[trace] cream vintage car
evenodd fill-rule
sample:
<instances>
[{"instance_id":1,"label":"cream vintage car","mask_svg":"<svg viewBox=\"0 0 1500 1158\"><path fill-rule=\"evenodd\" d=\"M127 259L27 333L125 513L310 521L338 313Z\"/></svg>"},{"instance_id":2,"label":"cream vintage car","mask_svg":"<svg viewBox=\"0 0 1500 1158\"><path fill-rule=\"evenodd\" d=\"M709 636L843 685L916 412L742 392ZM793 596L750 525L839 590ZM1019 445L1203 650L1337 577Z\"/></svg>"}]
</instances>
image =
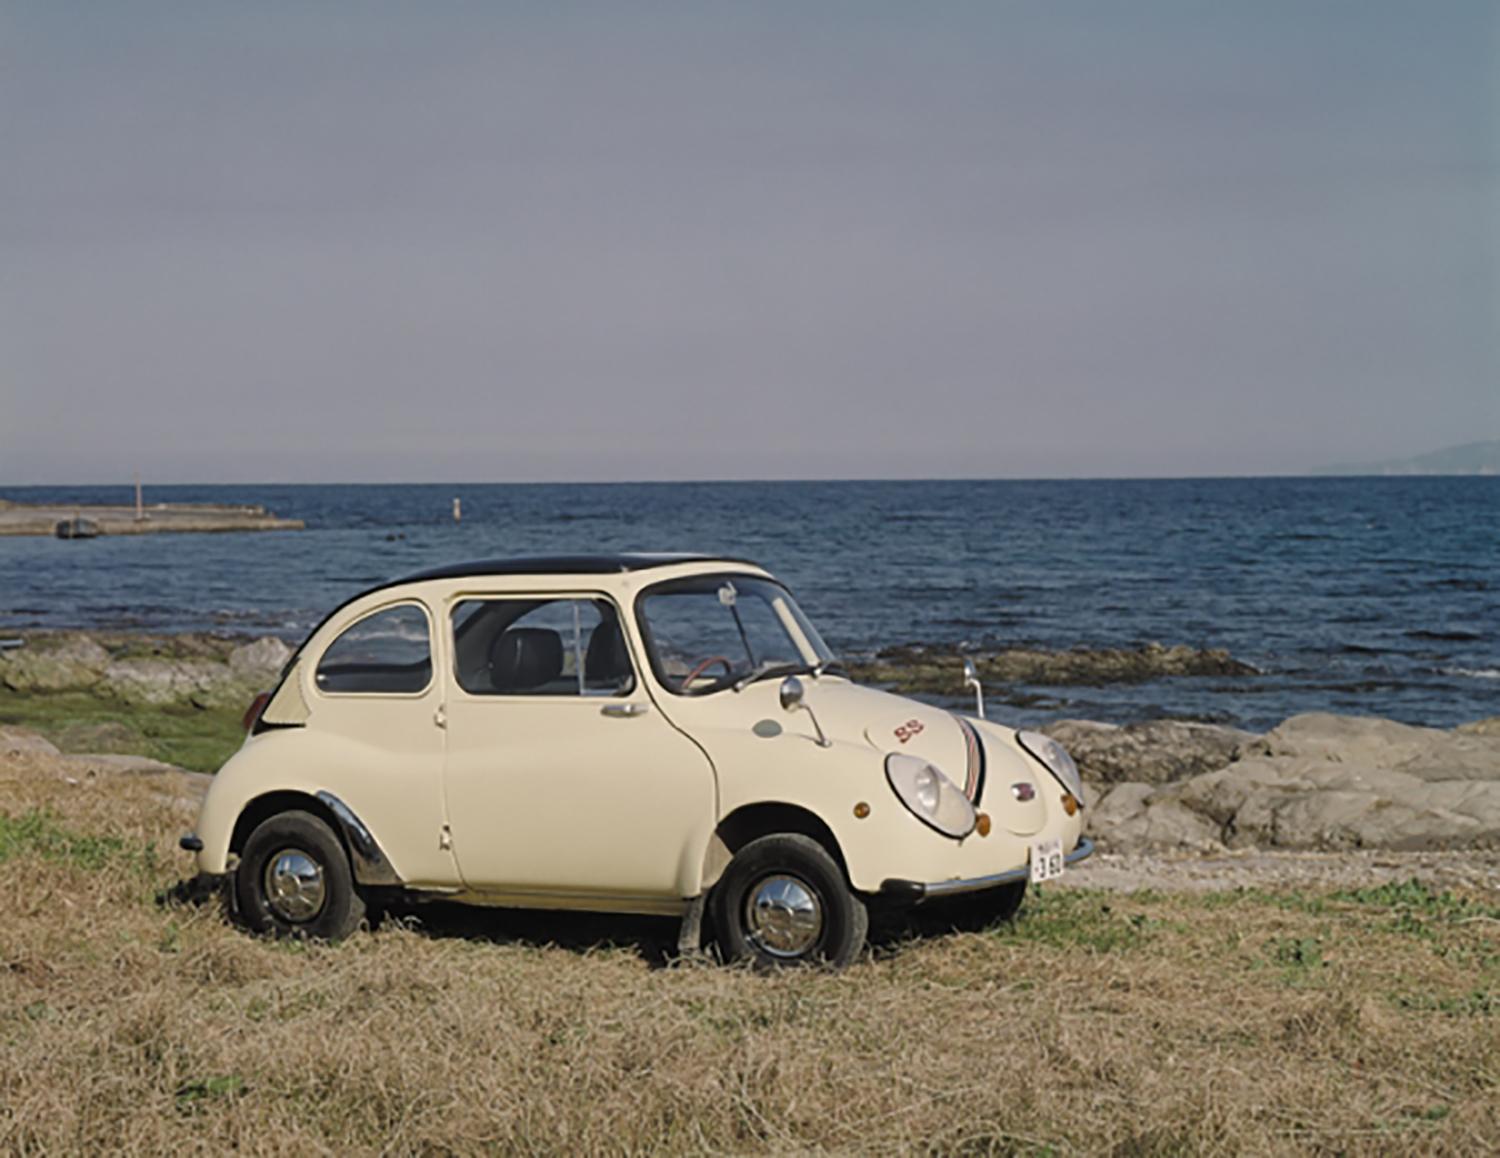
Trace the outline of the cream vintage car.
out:
<instances>
[{"instance_id":1,"label":"cream vintage car","mask_svg":"<svg viewBox=\"0 0 1500 1158\"><path fill-rule=\"evenodd\" d=\"M742 560L678 555L618 555L485 561L432 570L370 590L339 607L307 638L251 721L246 742L212 780L194 833L182 838L206 878L222 880L238 918L255 931L336 939L357 929L370 903L396 896L539 908L679 915L684 949L701 945L703 919L727 960L848 963L865 943L868 905L962 896L984 917L1012 917L1029 882L1050 879L1087 854L1080 778L1072 761L1056 742L852 683L786 588L760 567Z\"/></svg>"}]
</instances>

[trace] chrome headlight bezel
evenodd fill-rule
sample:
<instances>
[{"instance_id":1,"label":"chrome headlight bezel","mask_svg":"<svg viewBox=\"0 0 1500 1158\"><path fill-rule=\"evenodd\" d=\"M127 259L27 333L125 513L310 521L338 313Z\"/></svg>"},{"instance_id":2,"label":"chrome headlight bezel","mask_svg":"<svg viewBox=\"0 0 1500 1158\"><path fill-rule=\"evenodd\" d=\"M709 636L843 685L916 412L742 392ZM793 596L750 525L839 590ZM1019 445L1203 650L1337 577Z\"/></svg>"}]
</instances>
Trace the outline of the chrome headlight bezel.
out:
<instances>
[{"instance_id":1,"label":"chrome headlight bezel","mask_svg":"<svg viewBox=\"0 0 1500 1158\"><path fill-rule=\"evenodd\" d=\"M959 787L934 764L915 756L902 753L890 753L885 760L886 777L894 794L916 818L942 835L961 840L973 831L977 822L977 814L972 803Z\"/></svg>"},{"instance_id":2,"label":"chrome headlight bezel","mask_svg":"<svg viewBox=\"0 0 1500 1158\"><path fill-rule=\"evenodd\" d=\"M1050 736L1038 732L1020 731L1016 733L1017 741L1026 752L1049 770L1056 780L1081 803L1085 803L1081 774L1074 760L1064 747Z\"/></svg>"}]
</instances>

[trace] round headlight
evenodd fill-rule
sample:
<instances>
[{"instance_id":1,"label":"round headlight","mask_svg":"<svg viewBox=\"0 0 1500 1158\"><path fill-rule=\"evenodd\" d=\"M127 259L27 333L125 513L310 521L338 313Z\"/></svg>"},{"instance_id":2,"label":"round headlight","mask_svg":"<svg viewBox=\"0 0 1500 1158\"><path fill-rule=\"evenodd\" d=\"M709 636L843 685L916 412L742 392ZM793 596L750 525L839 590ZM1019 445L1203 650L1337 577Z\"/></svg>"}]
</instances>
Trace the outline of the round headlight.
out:
<instances>
[{"instance_id":1,"label":"round headlight","mask_svg":"<svg viewBox=\"0 0 1500 1158\"><path fill-rule=\"evenodd\" d=\"M908 809L922 821L943 834L957 838L967 836L975 826L976 814L971 803L959 788L936 766L913 756L896 753L888 756L886 762L887 777L893 791Z\"/></svg>"},{"instance_id":2,"label":"round headlight","mask_svg":"<svg viewBox=\"0 0 1500 1158\"><path fill-rule=\"evenodd\" d=\"M930 815L935 814L940 796L938 773L929 766L925 765L914 774L914 792L918 803L922 811Z\"/></svg>"},{"instance_id":3,"label":"round headlight","mask_svg":"<svg viewBox=\"0 0 1500 1158\"><path fill-rule=\"evenodd\" d=\"M1080 803L1084 802L1081 774L1072 758L1063 746L1051 737L1035 732L1017 732L1017 740L1027 752L1048 768L1061 785L1075 796Z\"/></svg>"}]
</instances>

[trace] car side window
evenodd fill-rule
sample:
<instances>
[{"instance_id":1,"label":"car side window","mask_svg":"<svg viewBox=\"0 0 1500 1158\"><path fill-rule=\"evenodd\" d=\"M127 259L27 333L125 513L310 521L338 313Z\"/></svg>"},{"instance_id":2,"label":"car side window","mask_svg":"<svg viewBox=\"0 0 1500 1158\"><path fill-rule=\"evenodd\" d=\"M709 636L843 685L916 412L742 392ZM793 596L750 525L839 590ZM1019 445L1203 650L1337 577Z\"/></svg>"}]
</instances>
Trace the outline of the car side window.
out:
<instances>
[{"instance_id":1,"label":"car side window","mask_svg":"<svg viewBox=\"0 0 1500 1158\"><path fill-rule=\"evenodd\" d=\"M603 696L628 694L635 687L635 677L617 613L608 599L571 598L463 600L453 608L455 675L461 689L473 695L508 695Z\"/></svg>"},{"instance_id":2,"label":"car side window","mask_svg":"<svg viewBox=\"0 0 1500 1158\"><path fill-rule=\"evenodd\" d=\"M344 694L407 694L422 692L431 683L432 669L429 621L424 609L414 604L402 604L375 613L360 620L340 634L321 656L315 675L316 685L324 692Z\"/></svg>"}]
</instances>

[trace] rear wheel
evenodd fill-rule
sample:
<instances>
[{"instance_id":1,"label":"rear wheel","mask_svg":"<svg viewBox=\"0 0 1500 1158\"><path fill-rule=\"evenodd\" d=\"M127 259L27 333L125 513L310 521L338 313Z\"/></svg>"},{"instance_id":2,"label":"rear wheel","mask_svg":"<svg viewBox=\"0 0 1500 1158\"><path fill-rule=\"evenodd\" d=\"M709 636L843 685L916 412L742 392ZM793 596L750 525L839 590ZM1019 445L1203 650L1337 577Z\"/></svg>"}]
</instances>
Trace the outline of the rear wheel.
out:
<instances>
[{"instance_id":1,"label":"rear wheel","mask_svg":"<svg viewBox=\"0 0 1500 1158\"><path fill-rule=\"evenodd\" d=\"M251 930L283 938L339 940L356 931L365 915L365 906L354 886L349 860L337 836L322 819L306 811L287 811L266 819L252 832L243 849L234 882L240 916Z\"/></svg>"},{"instance_id":2,"label":"rear wheel","mask_svg":"<svg viewBox=\"0 0 1500 1158\"><path fill-rule=\"evenodd\" d=\"M809 837L796 834L765 836L746 844L733 858L712 894L712 914L720 948L727 961L749 961L763 968L823 963L840 969L855 959L866 940L869 919L864 904L850 890L838 865L823 847Z\"/></svg>"}]
</instances>

